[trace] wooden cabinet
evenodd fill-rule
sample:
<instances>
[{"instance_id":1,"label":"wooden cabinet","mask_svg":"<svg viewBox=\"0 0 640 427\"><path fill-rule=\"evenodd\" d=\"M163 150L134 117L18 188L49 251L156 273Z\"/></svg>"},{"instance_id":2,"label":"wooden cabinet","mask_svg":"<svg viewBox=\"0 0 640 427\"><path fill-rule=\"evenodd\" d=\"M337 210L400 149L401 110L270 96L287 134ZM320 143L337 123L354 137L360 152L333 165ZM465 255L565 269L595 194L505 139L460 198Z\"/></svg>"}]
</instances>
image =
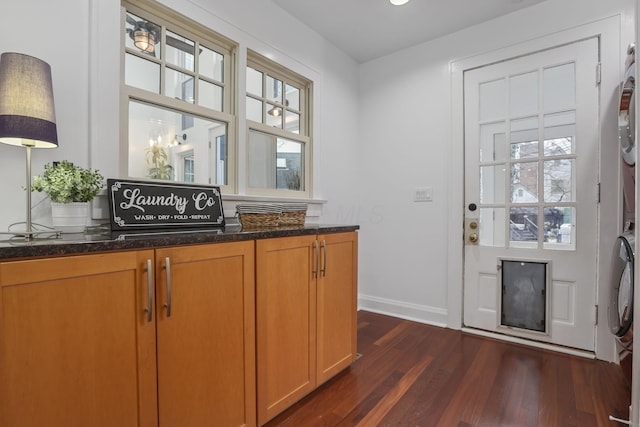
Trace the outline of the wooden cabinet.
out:
<instances>
[{"instance_id":1,"label":"wooden cabinet","mask_svg":"<svg viewBox=\"0 0 640 427\"><path fill-rule=\"evenodd\" d=\"M213 426L255 426L255 331L254 282L254 242L227 243L156 250L156 283L158 394L160 427Z\"/></svg>"},{"instance_id":2,"label":"wooden cabinet","mask_svg":"<svg viewBox=\"0 0 640 427\"><path fill-rule=\"evenodd\" d=\"M157 426L155 392L155 325L144 321L145 292L142 286L146 259L153 259L153 251L144 251L8 262L0 264L0 425L4 427L51 426Z\"/></svg>"},{"instance_id":3,"label":"wooden cabinet","mask_svg":"<svg viewBox=\"0 0 640 427\"><path fill-rule=\"evenodd\" d=\"M256 316L258 388L257 392L258 424L262 425L347 366L356 358L357 233L350 232L315 236L301 236L260 240L256 242Z\"/></svg>"},{"instance_id":4,"label":"wooden cabinet","mask_svg":"<svg viewBox=\"0 0 640 427\"><path fill-rule=\"evenodd\" d=\"M4 427L22 426L201 426L206 425L255 426L254 242L234 242L150 250L8 262L0 264L0 425ZM155 273L148 275L148 264Z\"/></svg>"},{"instance_id":5,"label":"wooden cabinet","mask_svg":"<svg viewBox=\"0 0 640 427\"><path fill-rule=\"evenodd\" d=\"M357 321L357 232L320 235L318 236L321 264L318 275L317 286L317 382L320 385L351 364L356 359Z\"/></svg>"}]
</instances>

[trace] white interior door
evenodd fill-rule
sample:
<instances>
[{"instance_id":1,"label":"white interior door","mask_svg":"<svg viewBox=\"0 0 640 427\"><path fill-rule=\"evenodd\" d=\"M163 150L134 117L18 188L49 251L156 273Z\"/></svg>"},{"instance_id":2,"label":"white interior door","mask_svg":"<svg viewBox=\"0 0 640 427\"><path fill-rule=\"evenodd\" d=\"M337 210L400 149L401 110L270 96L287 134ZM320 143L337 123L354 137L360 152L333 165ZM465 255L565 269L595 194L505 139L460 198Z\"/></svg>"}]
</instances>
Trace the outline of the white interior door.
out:
<instances>
[{"instance_id":1,"label":"white interior door","mask_svg":"<svg viewBox=\"0 0 640 427\"><path fill-rule=\"evenodd\" d=\"M597 37L474 69L464 73L465 165L464 326L591 351L594 349L597 262L596 258L598 209L598 92L597 71L599 57Z\"/></svg>"}]
</instances>

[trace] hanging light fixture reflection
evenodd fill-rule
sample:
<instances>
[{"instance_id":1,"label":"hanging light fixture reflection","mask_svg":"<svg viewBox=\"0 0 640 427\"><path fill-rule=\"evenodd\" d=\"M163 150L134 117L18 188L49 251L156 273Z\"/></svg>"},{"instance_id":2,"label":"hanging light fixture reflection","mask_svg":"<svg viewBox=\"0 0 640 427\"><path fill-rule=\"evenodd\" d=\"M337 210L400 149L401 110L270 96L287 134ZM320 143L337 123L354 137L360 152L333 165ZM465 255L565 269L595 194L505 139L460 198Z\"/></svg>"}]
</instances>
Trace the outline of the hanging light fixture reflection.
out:
<instances>
[{"instance_id":1,"label":"hanging light fixture reflection","mask_svg":"<svg viewBox=\"0 0 640 427\"><path fill-rule=\"evenodd\" d=\"M139 28L141 29L136 30L131 33L134 41L134 44L137 48L146 53L154 53L155 49L155 45L157 41L156 37L153 32L151 32L144 28Z\"/></svg>"}]
</instances>

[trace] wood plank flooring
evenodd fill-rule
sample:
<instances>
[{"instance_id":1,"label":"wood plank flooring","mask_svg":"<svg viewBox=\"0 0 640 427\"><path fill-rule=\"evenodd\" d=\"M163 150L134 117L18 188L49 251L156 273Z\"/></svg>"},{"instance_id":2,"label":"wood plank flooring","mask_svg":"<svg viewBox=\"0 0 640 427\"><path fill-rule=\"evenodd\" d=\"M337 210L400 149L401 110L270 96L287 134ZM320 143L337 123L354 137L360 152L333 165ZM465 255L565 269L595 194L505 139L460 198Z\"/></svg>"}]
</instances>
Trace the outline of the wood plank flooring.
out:
<instances>
[{"instance_id":1,"label":"wood plank flooring","mask_svg":"<svg viewBox=\"0 0 640 427\"><path fill-rule=\"evenodd\" d=\"M356 426L457 427L565 427L616 426L620 424L608 420L609 415L628 420L630 389L618 365L535 349L367 312L359 311L358 316L358 350L363 356L344 371L267 424L268 427Z\"/></svg>"}]
</instances>

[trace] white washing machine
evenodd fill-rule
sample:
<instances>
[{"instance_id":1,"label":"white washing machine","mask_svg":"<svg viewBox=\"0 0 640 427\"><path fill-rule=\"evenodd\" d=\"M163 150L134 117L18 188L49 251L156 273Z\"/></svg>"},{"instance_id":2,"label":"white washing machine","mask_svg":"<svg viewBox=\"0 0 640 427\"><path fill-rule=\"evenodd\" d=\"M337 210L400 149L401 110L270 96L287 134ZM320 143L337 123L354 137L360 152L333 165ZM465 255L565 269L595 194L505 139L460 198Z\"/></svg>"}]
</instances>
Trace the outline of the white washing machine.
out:
<instances>
[{"instance_id":1,"label":"white washing machine","mask_svg":"<svg viewBox=\"0 0 640 427\"><path fill-rule=\"evenodd\" d=\"M632 43L627 50L627 58L625 62L625 76L622 84L618 118L618 124L619 144L622 160L622 168L625 220L634 221L633 217L635 210L635 163L636 153L635 130L635 85L636 75L635 52L635 47Z\"/></svg>"},{"instance_id":2,"label":"white washing machine","mask_svg":"<svg viewBox=\"0 0 640 427\"><path fill-rule=\"evenodd\" d=\"M611 331L625 347L632 338L630 334L632 331L633 315L634 274L635 244L634 232L627 232L617 238L614 252L613 267L612 288L609 315L609 324Z\"/></svg>"},{"instance_id":3,"label":"white washing machine","mask_svg":"<svg viewBox=\"0 0 640 427\"><path fill-rule=\"evenodd\" d=\"M627 57L625 63L625 76L622 83L618 119L619 146L621 150L624 205L623 220L625 227L623 234L617 238L613 255L613 273L609 309L609 324L611 332L615 335L618 345L618 357L624 373L630 380L631 372L631 353L633 345L633 319L635 240L634 232L635 210L635 166L636 160L635 121L635 82L636 78L635 45L630 45L627 51Z\"/></svg>"}]
</instances>

